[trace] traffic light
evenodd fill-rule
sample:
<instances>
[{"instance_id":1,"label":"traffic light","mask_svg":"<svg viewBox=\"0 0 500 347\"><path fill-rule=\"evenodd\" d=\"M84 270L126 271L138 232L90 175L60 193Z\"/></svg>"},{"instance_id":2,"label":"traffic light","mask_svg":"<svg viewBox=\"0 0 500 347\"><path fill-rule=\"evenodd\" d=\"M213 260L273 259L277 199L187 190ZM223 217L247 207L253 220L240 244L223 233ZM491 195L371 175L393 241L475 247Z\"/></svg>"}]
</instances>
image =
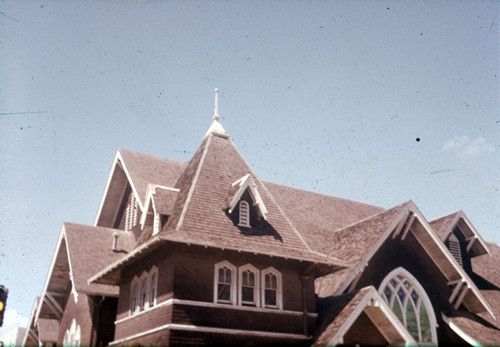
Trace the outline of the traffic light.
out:
<instances>
[{"instance_id":1,"label":"traffic light","mask_svg":"<svg viewBox=\"0 0 500 347\"><path fill-rule=\"evenodd\" d=\"M0 285L0 328L3 324L3 320L6 307L6 305L8 294L8 289L7 289L2 285Z\"/></svg>"}]
</instances>

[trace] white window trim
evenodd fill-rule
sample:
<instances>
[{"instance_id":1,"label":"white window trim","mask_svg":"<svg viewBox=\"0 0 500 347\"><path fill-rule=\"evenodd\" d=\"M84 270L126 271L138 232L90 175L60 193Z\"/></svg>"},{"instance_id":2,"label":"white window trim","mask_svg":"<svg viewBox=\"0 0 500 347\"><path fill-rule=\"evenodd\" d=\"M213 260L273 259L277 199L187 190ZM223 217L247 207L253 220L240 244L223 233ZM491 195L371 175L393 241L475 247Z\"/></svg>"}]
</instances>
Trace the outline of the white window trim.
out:
<instances>
[{"instance_id":1,"label":"white window trim","mask_svg":"<svg viewBox=\"0 0 500 347\"><path fill-rule=\"evenodd\" d=\"M238 226L243 227L250 227L250 217L251 213L250 208L250 204L245 200L241 200L239 203L239 221ZM246 219L241 217L243 216L241 215L246 216ZM243 212L245 213L243 215L242 211Z\"/></svg>"},{"instance_id":2,"label":"white window trim","mask_svg":"<svg viewBox=\"0 0 500 347\"><path fill-rule=\"evenodd\" d=\"M243 305L247 306L251 306L260 307L260 275L259 270L250 264L247 264L238 268L238 305L243 306ZM254 285L254 303L247 302L243 302L242 296L243 284L243 272L248 271L248 270L254 273L255 282Z\"/></svg>"},{"instance_id":3,"label":"white window trim","mask_svg":"<svg viewBox=\"0 0 500 347\"><path fill-rule=\"evenodd\" d=\"M214 290L213 288L214 293L213 297L214 299L214 303L222 303L236 305L237 290L236 281L237 273L237 269L234 265L227 261L223 261L218 263L214 267ZM222 301L218 300L218 283L219 285L218 277L219 269L225 267L231 269L230 300L228 301Z\"/></svg>"},{"instance_id":4,"label":"white window trim","mask_svg":"<svg viewBox=\"0 0 500 347\"><path fill-rule=\"evenodd\" d=\"M149 287L148 288L149 292L148 303L148 308L151 308L156 306L157 305L158 287L158 268L155 266L153 266L149 273L148 280ZM153 286L155 289L155 293L154 298L151 297L151 293ZM153 284L152 278L153 280L153 275L156 275L154 283ZM153 303L151 305L151 299L153 299Z\"/></svg>"},{"instance_id":5,"label":"white window trim","mask_svg":"<svg viewBox=\"0 0 500 347\"><path fill-rule=\"evenodd\" d=\"M140 307L139 303L140 295L140 283L139 279L136 275L131 282L130 293L129 314L133 314L139 311L139 307ZM137 284L137 290L134 291L134 289ZM135 298L135 305L133 305L134 301Z\"/></svg>"},{"instance_id":6,"label":"white window trim","mask_svg":"<svg viewBox=\"0 0 500 347\"><path fill-rule=\"evenodd\" d=\"M261 306L264 308L273 308L281 310L283 309L282 294L282 276L280 272L273 267L269 267L261 271ZM277 278L277 285L276 302L276 306L272 305L266 305L265 300L265 275L270 273L274 274Z\"/></svg>"},{"instance_id":7,"label":"white window trim","mask_svg":"<svg viewBox=\"0 0 500 347\"><path fill-rule=\"evenodd\" d=\"M431 344L437 344L437 334L436 329L438 326L435 313L431 302L425 290L414 276L408 271L402 267L398 267L393 270L384 278L379 287L379 292L382 297L388 302L389 307L393 308L392 307L393 302L389 302L384 292L385 288L390 281L398 275L400 275L410 282L413 287L422 300L419 305L424 304L426 310L429 317L430 326L431 334ZM397 292L391 301L396 300ZM402 313L405 318L406 312L402 312ZM406 326L406 321L401 323ZM416 316L419 317L419 313L418 315L416 311ZM418 328L420 333L420 325ZM420 312L420 305L418 310ZM401 308L404 309L403 305ZM399 279L396 281L400 281ZM416 341L420 343L422 342Z\"/></svg>"}]
</instances>

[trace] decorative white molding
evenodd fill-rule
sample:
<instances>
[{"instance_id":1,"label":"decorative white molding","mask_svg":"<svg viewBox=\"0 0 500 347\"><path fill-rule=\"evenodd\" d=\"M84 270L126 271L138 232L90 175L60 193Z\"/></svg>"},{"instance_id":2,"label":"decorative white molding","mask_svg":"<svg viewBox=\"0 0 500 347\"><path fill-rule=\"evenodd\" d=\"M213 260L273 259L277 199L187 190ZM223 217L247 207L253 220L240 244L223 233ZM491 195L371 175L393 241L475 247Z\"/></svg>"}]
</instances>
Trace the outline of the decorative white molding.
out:
<instances>
[{"instance_id":1,"label":"decorative white molding","mask_svg":"<svg viewBox=\"0 0 500 347\"><path fill-rule=\"evenodd\" d=\"M253 330L234 329L211 327L191 325L177 324L171 323L173 324L166 324L150 330L133 335L117 340L111 342L110 346L120 345L127 341L135 339L157 332L168 329L182 331L192 331L206 333L226 334L231 335L250 336L270 338L290 339L301 340L307 340L311 338L311 336L300 334L283 333L263 331Z\"/></svg>"},{"instance_id":2,"label":"decorative white molding","mask_svg":"<svg viewBox=\"0 0 500 347\"><path fill-rule=\"evenodd\" d=\"M189 300L179 299L168 299L150 308L146 311L142 311L136 314L124 317L115 321L114 324L119 324L127 321L141 316L154 310L161 308L165 306L176 305L181 305L201 307L209 308L222 309L235 310L240 311L255 312L275 314L286 315L299 316L303 316L304 312L300 311L282 310L271 309L259 307L245 306L223 304L219 304L211 302ZM307 316L311 318L317 318L318 314L316 313L307 313Z\"/></svg>"}]
</instances>

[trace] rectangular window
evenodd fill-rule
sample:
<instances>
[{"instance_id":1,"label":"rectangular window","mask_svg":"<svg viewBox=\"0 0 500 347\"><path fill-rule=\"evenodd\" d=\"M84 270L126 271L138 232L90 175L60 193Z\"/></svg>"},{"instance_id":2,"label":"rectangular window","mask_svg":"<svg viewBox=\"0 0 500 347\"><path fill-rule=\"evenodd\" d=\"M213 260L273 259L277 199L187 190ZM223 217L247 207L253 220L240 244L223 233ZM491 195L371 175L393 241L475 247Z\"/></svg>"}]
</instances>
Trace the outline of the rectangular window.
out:
<instances>
[{"instance_id":1,"label":"rectangular window","mask_svg":"<svg viewBox=\"0 0 500 347\"><path fill-rule=\"evenodd\" d=\"M230 302L231 300L231 270L228 268L224 266L224 267L220 268L218 272L218 292L217 297L219 302Z\"/></svg>"},{"instance_id":2,"label":"rectangular window","mask_svg":"<svg viewBox=\"0 0 500 347\"><path fill-rule=\"evenodd\" d=\"M242 272L242 286L241 290L242 300L242 304L246 304L253 305L255 304L255 300L254 296L255 290L255 274L249 270L245 270L247 271Z\"/></svg>"},{"instance_id":3,"label":"rectangular window","mask_svg":"<svg viewBox=\"0 0 500 347\"><path fill-rule=\"evenodd\" d=\"M277 278L273 273L269 273L265 275L265 291L264 289L265 299L264 297L265 306L273 307L277 307Z\"/></svg>"}]
</instances>

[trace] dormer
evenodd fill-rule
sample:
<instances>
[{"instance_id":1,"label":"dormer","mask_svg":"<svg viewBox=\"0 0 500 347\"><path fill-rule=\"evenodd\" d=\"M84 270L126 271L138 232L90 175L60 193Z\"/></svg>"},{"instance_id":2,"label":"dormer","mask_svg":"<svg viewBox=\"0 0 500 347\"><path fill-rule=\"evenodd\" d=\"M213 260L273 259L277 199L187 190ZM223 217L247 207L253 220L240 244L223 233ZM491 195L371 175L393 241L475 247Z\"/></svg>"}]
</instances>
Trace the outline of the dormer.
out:
<instances>
[{"instance_id":1,"label":"dormer","mask_svg":"<svg viewBox=\"0 0 500 347\"><path fill-rule=\"evenodd\" d=\"M472 271L471 259L478 256L491 253L489 248L467 217L463 211L459 211L452 214L442 217L430 223L438 234L458 263L461 266L470 274Z\"/></svg>"},{"instance_id":2,"label":"dormer","mask_svg":"<svg viewBox=\"0 0 500 347\"><path fill-rule=\"evenodd\" d=\"M148 187L146 199L146 212L142 217L140 222L142 230L148 225L152 225L154 235L161 231L173 212L173 208L179 192L179 189L151 184L149 184Z\"/></svg>"},{"instance_id":3,"label":"dormer","mask_svg":"<svg viewBox=\"0 0 500 347\"><path fill-rule=\"evenodd\" d=\"M262 219L267 220L267 214L268 212L255 183L251 175L247 174L233 183L232 183L227 202L228 213L237 217L237 226L251 229L254 219Z\"/></svg>"}]
</instances>

